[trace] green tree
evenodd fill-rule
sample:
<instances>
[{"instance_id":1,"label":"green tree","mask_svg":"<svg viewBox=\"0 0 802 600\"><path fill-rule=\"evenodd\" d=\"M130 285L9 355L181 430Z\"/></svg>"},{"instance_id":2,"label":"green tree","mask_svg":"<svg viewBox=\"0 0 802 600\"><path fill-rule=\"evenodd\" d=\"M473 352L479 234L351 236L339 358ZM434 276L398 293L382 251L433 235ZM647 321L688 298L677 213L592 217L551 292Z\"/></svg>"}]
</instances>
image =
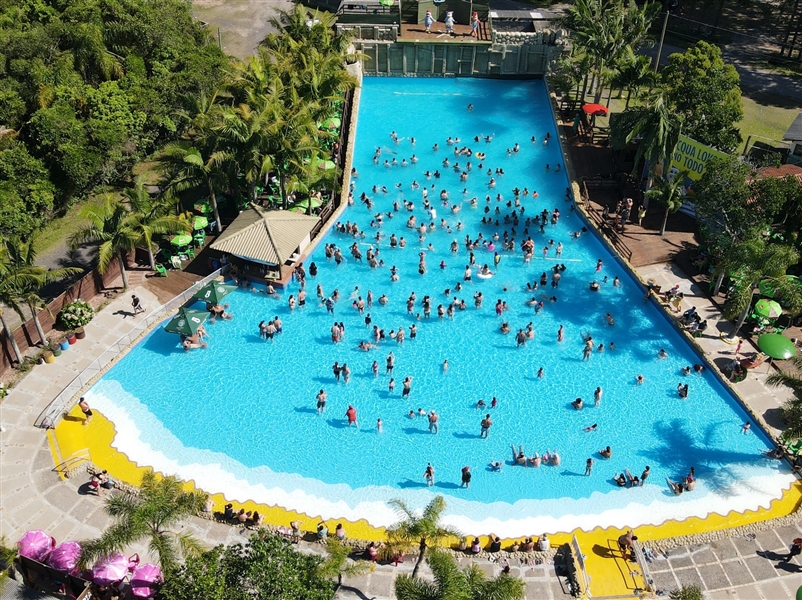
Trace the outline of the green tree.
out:
<instances>
[{"instance_id":1,"label":"green tree","mask_svg":"<svg viewBox=\"0 0 802 600\"><path fill-rule=\"evenodd\" d=\"M728 319L737 319L731 338L735 336L743 325L751 307L754 292L761 281L767 281L786 302L790 307L790 311L797 314L802 306L802 290L792 281L785 277L788 268L799 261L799 255L793 247L785 245L767 243L760 235L747 240L735 243L731 251L730 260L732 265L737 265L737 277L724 309L724 316Z\"/></svg>"},{"instance_id":2,"label":"green tree","mask_svg":"<svg viewBox=\"0 0 802 600\"><path fill-rule=\"evenodd\" d=\"M336 579L336 589L342 588L343 577L356 577L375 570L375 565L373 562L361 561L355 561L350 558L353 548L334 537L329 537L326 541L327 556L324 562L320 566L318 571L320 576L329 579Z\"/></svg>"},{"instance_id":3,"label":"green tree","mask_svg":"<svg viewBox=\"0 0 802 600\"><path fill-rule=\"evenodd\" d=\"M126 255L134 250L141 237L140 226L138 216L131 212L130 208L122 202L112 199L109 195L101 208L89 207L81 213L82 217L88 220L88 224L74 233L70 238L69 243L71 249L75 249L86 244L97 244L98 271L102 274L106 272L113 259L117 259L120 267L124 290L128 288L128 281L126 269Z\"/></svg>"},{"instance_id":4,"label":"green tree","mask_svg":"<svg viewBox=\"0 0 802 600\"><path fill-rule=\"evenodd\" d=\"M657 90L643 106L629 108L611 121L611 143L613 148L621 150L634 141L639 141L634 161L633 175L637 173L641 159L649 160L649 170L652 175L658 172L658 167L665 169L664 163L672 154L681 130L681 122L671 111L661 90Z\"/></svg>"},{"instance_id":5,"label":"green tree","mask_svg":"<svg viewBox=\"0 0 802 600\"><path fill-rule=\"evenodd\" d=\"M173 531L184 519L199 512L204 506L206 495L199 491L185 492L180 481L174 477L159 477L150 470L144 473L138 494L123 492L109 495L105 501L105 510L114 520L113 524L98 538L82 542L80 564L84 566L90 565L100 556L123 550L129 545L147 539L149 552L157 556L163 569L169 571L177 566L179 557L193 557L202 553L201 543L188 531Z\"/></svg>"},{"instance_id":6,"label":"green tree","mask_svg":"<svg viewBox=\"0 0 802 600\"><path fill-rule=\"evenodd\" d=\"M30 237L44 224L53 211L55 195L55 187L49 179L50 174L43 162L30 154L24 144L10 137L0 139L0 235Z\"/></svg>"},{"instance_id":7,"label":"green tree","mask_svg":"<svg viewBox=\"0 0 802 600\"><path fill-rule=\"evenodd\" d=\"M446 537L460 537L459 531L452 527L443 525L441 521L446 508L445 498L439 495L434 497L420 513L411 509L406 502L400 499L393 499L388 504L395 509L400 519L398 523L387 529L387 536L389 545L395 548L410 548L417 544L419 551L418 558L412 573L412 577L416 578L428 548L439 545Z\"/></svg>"},{"instance_id":8,"label":"green tree","mask_svg":"<svg viewBox=\"0 0 802 600\"><path fill-rule=\"evenodd\" d=\"M684 201L685 190L684 186L689 171L683 171L676 174L670 179L662 175L657 177L653 186L646 194L649 199L656 201L666 209L660 231L662 237L665 233L666 226L669 215L677 212L681 207Z\"/></svg>"},{"instance_id":9,"label":"green tree","mask_svg":"<svg viewBox=\"0 0 802 600\"><path fill-rule=\"evenodd\" d=\"M791 358L792 370L779 370L768 376L767 383L771 386L777 387L784 386L789 387L793 392L793 396L784 403L782 409L782 415L785 422L783 437L790 440L802 438L802 375L802 355L798 354Z\"/></svg>"},{"instance_id":10,"label":"green tree","mask_svg":"<svg viewBox=\"0 0 802 600\"><path fill-rule=\"evenodd\" d=\"M127 188L124 192L130 208L135 217L133 228L139 232L138 244L144 245L147 249L149 262L151 269L155 269L155 261L153 251L153 236L159 234L192 233L192 224L186 219L172 213L172 209L177 205L177 199L164 196L154 199L146 192L144 179L140 176L135 181L133 187Z\"/></svg>"},{"instance_id":11,"label":"green tree","mask_svg":"<svg viewBox=\"0 0 802 600\"><path fill-rule=\"evenodd\" d=\"M334 584L319 573L324 560L319 556L300 553L285 539L271 535L263 530L252 535L247 543L227 546L219 546L196 557L189 557L183 565L171 571L157 595L157 600L267 600L275 599L290 600L331 600L334 592Z\"/></svg>"},{"instance_id":12,"label":"green tree","mask_svg":"<svg viewBox=\"0 0 802 600\"><path fill-rule=\"evenodd\" d=\"M74 267L68 267L52 270L36 265L36 254L33 243L26 243L17 238L4 239L6 267L10 272L27 274L27 276L20 279L19 286L16 291L18 301L26 304L31 314L42 345L48 343L38 315L40 309L48 310L47 304L39 295L41 288L48 284L69 276L83 273L82 269Z\"/></svg>"},{"instance_id":13,"label":"green tree","mask_svg":"<svg viewBox=\"0 0 802 600\"><path fill-rule=\"evenodd\" d=\"M659 73L672 111L681 116L684 130L692 133L692 137L701 143L713 146L727 153L733 153L742 140L736 124L743 119L743 112L738 74L733 66L724 63L720 49L716 46L700 40L684 52L672 54L669 58L669 64Z\"/></svg>"},{"instance_id":14,"label":"green tree","mask_svg":"<svg viewBox=\"0 0 802 600\"><path fill-rule=\"evenodd\" d=\"M460 569L454 557L440 550L435 549L430 553L427 561L434 574L434 582L424 581L412 575L399 575L395 582L395 590L398 600L523 600L525 588L522 580L503 574L489 580L477 564L473 564L465 569Z\"/></svg>"},{"instance_id":15,"label":"green tree","mask_svg":"<svg viewBox=\"0 0 802 600\"><path fill-rule=\"evenodd\" d=\"M704 600L704 595L700 587L695 585L690 585L688 586L684 586L678 589L672 590L669 596L671 600Z\"/></svg>"},{"instance_id":16,"label":"green tree","mask_svg":"<svg viewBox=\"0 0 802 600\"><path fill-rule=\"evenodd\" d=\"M633 93L645 87L652 87L656 81L656 77L651 69L651 63L648 57L635 54L631 47L627 47L621 61L616 65L615 73L611 80L611 85L627 91L625 110L629 108L631 97Z\"/></svg>"},{"instance_id":17,"label":"green tree","mask_svg":"<svg viewBox=\"0 0 802 600\"><path fill-rule=\"evenodd\" d=\"M736 242L751 236L751 231L764 229L768 224L764 209L751 201L752 193L748 182L751 172L750 166L734 157L727 157L726 159L712 158L706 163L705 171L699 181L695 182L693 188L695 209L697 214L707 226L717 232L722 232L728 238Z\"/></svg>"}]
</instances>

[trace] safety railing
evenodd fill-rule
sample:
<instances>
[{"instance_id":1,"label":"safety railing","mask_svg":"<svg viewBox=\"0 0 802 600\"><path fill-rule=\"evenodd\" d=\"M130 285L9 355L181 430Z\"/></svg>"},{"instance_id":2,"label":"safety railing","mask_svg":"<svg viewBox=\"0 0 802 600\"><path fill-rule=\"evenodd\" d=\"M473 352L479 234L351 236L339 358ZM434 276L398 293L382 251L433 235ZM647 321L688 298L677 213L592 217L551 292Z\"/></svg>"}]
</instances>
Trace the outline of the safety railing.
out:
<instances>
[{"instance_id":1,"label":"safety railing","mask_svg":"<svg viewBox=\"0 0 802 600\"><path fill-rule=\"evenodd\" d=\"M195 283L189 288L166 303L155 309L143 319L130 331L111 344L108 348L73 379L39 415L33 424L37 427L48 428L54 428L63 415L75 404L77 394L96 377L115 359L128 349L143 333L147 331L156 323L161 321L168 315L191 299L196 291L228 270L228 264Z\"/></svg>"}]
</instances>

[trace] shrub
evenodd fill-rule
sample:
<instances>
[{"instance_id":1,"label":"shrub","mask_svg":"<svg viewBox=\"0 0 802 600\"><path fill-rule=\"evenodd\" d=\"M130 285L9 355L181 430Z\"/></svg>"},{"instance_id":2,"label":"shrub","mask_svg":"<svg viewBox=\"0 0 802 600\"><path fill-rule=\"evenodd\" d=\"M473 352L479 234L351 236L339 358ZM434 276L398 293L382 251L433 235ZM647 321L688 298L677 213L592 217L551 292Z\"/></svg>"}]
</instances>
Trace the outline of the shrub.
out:
<instances>
[{"instance_id":1,"label":"shrub","mask_svg":"<svg viewBox=\"0 0 802 600\"><path fill-rule=\"evenodd\" d=\"M670 594L671 600L703 600L704 596L700 587L694 585L689 586L683 586L682 588L673 590Z\"/></svg>"},{"instance_id":2,"label":"shrub","mask_svg":"<svg viewBox=\"0 0 802 600\"><path fill-rule=\"evenodd\" d=\"M85 325L91 321L94 315L94 311L90 305L86 302L81 300L76 300L71 303L63 307L59 314L59 320L67 329L73 329Z\"/></svg>"}]
</instances>

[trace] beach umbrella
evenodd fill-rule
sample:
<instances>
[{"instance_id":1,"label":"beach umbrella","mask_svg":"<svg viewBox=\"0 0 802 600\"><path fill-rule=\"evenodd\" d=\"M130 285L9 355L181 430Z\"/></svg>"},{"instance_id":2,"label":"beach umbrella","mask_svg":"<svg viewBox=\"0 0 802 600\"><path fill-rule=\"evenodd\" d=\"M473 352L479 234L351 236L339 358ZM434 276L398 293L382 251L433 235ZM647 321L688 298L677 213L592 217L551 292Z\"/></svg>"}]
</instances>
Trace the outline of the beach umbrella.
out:
<instances>
[{"instance_id":1,"label":"beach umbrella","mask_svg":"<svg viewBox=\"0 0 802 600\"><path fill-rule=\"evenodd\" d=\"M326 161L322 161L317 164L318 169L324 170L328 170L335 169L336 167L335 163L333 161L329 160L324 160Z\"/></svg>"},{"instance_id":2,"label":"beach umbrella","mask_svg":"<svg viewBox=\"0 0 802 600\"><path fill-rule=\"evenodd\" d=\"M41 562L43 562L56 545L55 539L42 530L33 530L25 533L17 543L20 555Z\"/></svg>"},{"instance_id":3,"label":"beach umbrella","mask_svg":"<svg viewBox=\"0 0 802 600\"><path fill-rule=\"evenodd\" d=\"M181 308L178 313L164 328L166 332L188 335L194 335L198 329L205 321L210 314L206 311L196 310Z\"/></svg>"},{"instance_id":4,"label":"beach umbrella","mask_svg":"<svg viewBox=\"0 0 802 600\"><path fill-rule=\"evenodd\" d=\"M199 230L203 229L208 226L208 221L207 217L203 216L196 216L193 221L193 230Z\"/></svg>"},{"instance_id":5,"label":"beach umbrella","mask_svg":"<svg viewBox=\"0 0 802 600\"><path fill-rule=\"evenodd\" d=\"M213 209L208 201L202 200L194 205L194 209L199 212L206 214L213 212Z\"/></svg>"},{"instance_id":6,"label":"beach umbrella","mask_svg":"<svg viewBox=\"0 0 802 600\"><path fill-rule=\"evenodd\" d=\"M788 359L794 356L796 352L795 344L789 339L780 334L773 333L769 334L763 334L758 337L758 346L761 351L765 353L773 359L784 360Z\"/></svg>"},{"instance_id":7,"label":"beach umbrella","mask_svg":"<svg viewBox=\"0 0 802 600\"><path fill-rule=\"evenodd\" d=\"M75 575L79 573L78 564L81 551L81 547L79 543L75 541L67 541L58 545L47 558L47 564L56 570L69 573Z\"/></svg>"},{"instance_id":8,"label":"beach umbrella","mask_svg":"<svg viewBox=\"0 0 802 600\"><path fill-rule=\"evenodd\" d=\"M220 301L233 290L237 289L237 286L218 282L210 282L198 290L192 297L214 304L219 304Z\"/></svg>"},{"instance_id":9,"label":"beach umbrella","mask_svg":"<svg viewBox=\"0 0 802 600\"><path fill-rule=\"evenodd\" d=\"M394 2L394 0L379 0L379 3L384 6L393 6Z\"/></svg>"},{"instance_id":10,"label":"beach umbrella","mask_svg":"<svg viewBox=\"0 0 802 600\"><path fill-rule=\"evenodd\" d=\"M179 234L175 236L170 240L171 244L177 247L182 247L188 245L192 242L192 237L188 234Z\"/></svg>"},{"instance_id":11,"label":"beach umbrella","mask_svg":"<svg viewBox=\"0 0 802 600\"><path fill-rule=\"evenodd\" d=\"M321 126L326 129L335 129L341 126L341 119L335 116L327 119L321 123Z\"/></svg>"},{"instance_id":12,"label":"beach umbrella","mask_svg":"<svg viewBox=\"0 0 802 600\"><path fill-rule=\"evenodd\" d=\"M755 306L755 313L763 317L770 319L776 319L782 314L782 308L775 300L760 299Z\"/></svg>"},{"instance_id":13,"label":"beach umbrella","mask_svg":"<svg viewBox=\"0 0 802 600\"><path fill-rule=\"evenodd\" d=\"M603 105L599 104L586 104L582 106L584 112L590 115L597 116L606 116L610 110Z\"/></svg>"},{"instance_id":14,"label":"beach umbrella","mask_svg":"<svg viewBox=\"0 0 802 600\"><path fill-rule=\"evenodd\" d=\"M158 591L158 587L163 580L161 570L158 566L148 563L137 566L132 575L130 582L131 590L134 596L145 598L153 598Z\"/></svg>"},{"instance_id":15,"label":"beach umbrella","mask_svg":"<svg viewBox=\"0 0 802 600\"><path fill-rule=\"evenodd\" d=\"M316 208L320 207L323 203L322 199L315 197L311 197L309 198L303 199L293 204L290 208L290 210L300 209L306 211L309 207L310 201L312 208Z\"/></svg>"},{"instance_id":16,"label":"beach umbrella","mask_svg":"<svg viewBox=\"0 0 802 600\"><path fill-rule=\"evenodd\" d=\"M129 558L118 552L110 555L101 557L98 561L92 568L92 579L95 584L102 586L109 585L120 581L128 574L129 568Z\"/></svg>"}]
</instances>

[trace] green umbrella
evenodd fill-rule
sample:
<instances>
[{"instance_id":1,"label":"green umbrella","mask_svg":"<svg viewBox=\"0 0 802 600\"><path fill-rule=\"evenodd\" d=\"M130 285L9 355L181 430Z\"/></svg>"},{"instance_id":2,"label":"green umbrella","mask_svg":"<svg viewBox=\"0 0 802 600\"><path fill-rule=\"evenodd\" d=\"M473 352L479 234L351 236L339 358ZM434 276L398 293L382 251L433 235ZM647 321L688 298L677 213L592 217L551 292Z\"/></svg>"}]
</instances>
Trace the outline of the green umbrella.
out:
<instances>
[{"instance_id":1,"label":"green umbrella","mask_svg":"<svg viewBox=\"0 0 802 600\"><path fill-rule=\"evenodd\" d=\"M321 123L321 126L326 129L335 129L341 126L341 119L335 116L327 119Z\"/></svg>"},{"instance_id":2,"label":"green umbrella","mask_svg":"<svg viewBox=\"0 0 802 600\"><path fill-rule=\"evenodd\" d=\"M318 208L323 204L322 200L316 197L313 197L301 200L293 204L289 209L292 210L297 208L305 210L309 208L310 200L312 208Z\"/></svg>"},{"instance_id":3,"label":"green umbrella","mask_svg":"<svg viewBox=\"0 0 802 600\"><path fill-rule=\"evenodd\" d=\"M782 308L775 300L761 299L755 304L755 313L763 317L770 319L776 319L782 314Z\"/></svg>"},{"instance_id":4,"label":"green umbrella","mask_svg":"<svg viewBox=\"0 0 802 600\"><path fill-rule=\"evenodd\" d=\"M208 226L208 219L204 216L198 216L194 218L193 227L194 230L199 230L203 229Z\"/></svg>"},{"instance_id":5,"label":"green umbrella","mask_svg":"<svg viewBox=\"0 0 802 600\"><path fill-rule=\"evenodd\" d=\"M772 358L781 360L785 360L794 356L796 352L795 344L789 339L777 333L759 335L758 342L758 348Z\"/></svg>"},{"instance_id":6,"label":"green umbrella","mask_svg":"<svg viewBox=\"0 0 802 600\"><path fill-rule=\"evenodd\" d=\"M171 238L170 243L175 246L180 247L188 245L192 242L192 236L188 234L179 234Z\"/></svg>"},{"instance_id":7,"label":"green umbrella","mask_svg":"<svg viewBox=\"0 0 802 600\"><path fill-rule=\"evenodd\" d=\"M318 169L325 170L330 170L335 168L336 166L334 162L329 160L324 160L326 161L322 161L317 164Z\"/></svg>"},{"instance_id":8,"label":"green umbrella","mask_svg":"<svg viewBox=\"0 0 802 600\"><path fill-rule=\"evenodd\" d=\"M206 214L213 212L213 209L208 201L204 199L200 201L194 205L194 209L199 212Z\"/></svg>"},{"instance_id":9,"label":"green umbrella","mask_svg":"<svg viewBox=\"0 0 802 600\"><path fill-rule=\"evenodd\" d=\"M166 332L188 335L194 335L198 329L205 321L210 314L206 311L181 308L178 313L164 328Z\"/></svg>"},{"instance_id":10,"label":"green umbrella","mask_svg":"<svg viewBox=\"0 0 802 600\"><path fill-rule=\"evenodd\" d=\"M237 288L237 286L218 282L210 282L198 290L192 297L214 304L218 304L224 297Z\"/></svg>"}]
</instances>

